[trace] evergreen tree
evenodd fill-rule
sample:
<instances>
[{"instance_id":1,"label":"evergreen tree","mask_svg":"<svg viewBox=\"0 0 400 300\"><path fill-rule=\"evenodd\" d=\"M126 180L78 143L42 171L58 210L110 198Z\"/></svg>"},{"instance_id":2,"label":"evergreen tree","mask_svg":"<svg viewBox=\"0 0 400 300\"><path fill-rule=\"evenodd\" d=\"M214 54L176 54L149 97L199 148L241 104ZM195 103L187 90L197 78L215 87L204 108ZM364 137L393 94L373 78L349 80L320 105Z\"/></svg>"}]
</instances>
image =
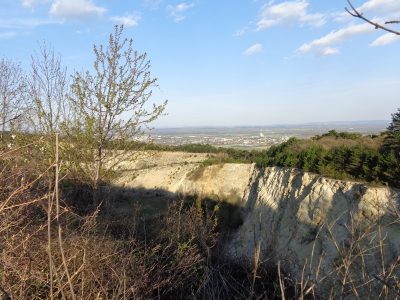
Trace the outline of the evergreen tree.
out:
<instances>
[{"instance_id":1,"label":"evergreen tree","mask_svg":"<svg viewBox=\"0 0 400 300\"><path fill-rule=\"evenodd\" d=\"M394 151L397 158L400 159L400 107L397 112L393 114L392 115L392 121L388 128L387 132L387 136L385 140L385 146L390 150Z\"/></svg>"}]
</instances>

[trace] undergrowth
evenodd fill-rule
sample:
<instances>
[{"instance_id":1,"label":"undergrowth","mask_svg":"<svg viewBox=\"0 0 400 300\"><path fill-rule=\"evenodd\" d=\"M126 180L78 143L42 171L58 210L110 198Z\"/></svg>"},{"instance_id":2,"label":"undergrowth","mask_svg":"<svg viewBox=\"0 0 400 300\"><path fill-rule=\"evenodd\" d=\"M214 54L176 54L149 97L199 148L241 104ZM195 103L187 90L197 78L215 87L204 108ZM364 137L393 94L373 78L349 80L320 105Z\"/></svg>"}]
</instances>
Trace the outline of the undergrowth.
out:
<instances>
[{"instance_id":1,"label":"undergrowth","mask_svg":"<svg viewBox=\"0 0 400 300\"><path fill-rule=\"evenodd\" d=\"M0 178L0 299L250 299L281 298L282 293L295 298L298 292L295 285L283 275L279 278L275 269L262 263L258 264L256 274L252 265L242 261L229 261L224 254L223 241L231 231L240 226L240 215L237 210L235 219L228 219L235 209L226 204L215 203L197 198L185 199L179 197L172 201L163 215L150 217L142 214L140 206L136 206L129 210L119 211L111 190L104 186L102 204L95 208L90 198L90 187L80 181L60 172L60 164L57 160L45 168L43 160L37 160L35 169L33 160L24 163L22 148L10 156L3 153L0 158L1 171ZM286 283L284 292L280 288L279 280ZM26 153L34 154L34 147L28 147Z\"/></svg>"}]
</instances>

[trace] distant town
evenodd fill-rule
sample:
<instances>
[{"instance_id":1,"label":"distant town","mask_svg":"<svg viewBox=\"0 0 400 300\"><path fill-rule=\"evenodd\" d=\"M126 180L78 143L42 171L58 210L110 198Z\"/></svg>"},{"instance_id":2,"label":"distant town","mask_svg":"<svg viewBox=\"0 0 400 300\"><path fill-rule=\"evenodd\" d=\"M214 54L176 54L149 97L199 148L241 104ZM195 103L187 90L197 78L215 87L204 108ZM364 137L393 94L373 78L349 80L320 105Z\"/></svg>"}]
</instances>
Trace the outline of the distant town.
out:
<instances>
[{"instance_id":1,"label":"distant town","mask_svg":"<svg viewBox=\"0 0 400 300\"><path fill-rule=\"evenodd\" d=\"M265 149L277 144L287 141L290 137L303 138L308 138L316 135L325 133L333 129L338 131L355 132L367 135L370 134L378 134L387 128L388 121L363 121L361 122L342 122L320 123L293 125L270 126L260 127L228 127L206 128L173 128L157 129L151 132L141 140L146 141L151 141L157 144L166 145L207 144L219 147L227 147L241 149Z\"/></svg>"},{"instance_id":2,"label":"distant town","mask_svg":"<svg viewBox=\"0 0 400 300\"><path fill-rule=\"evenodd\" d=\"M277 137L269 136L265 136L264 133L259 133L259 135L244 135L240 134L236 135L232 135L228 137L215 135L185 135L181 136L167 135L157 135L152 137L152 141L158 144L174 145L197 144L209 144L215 146L222 147L245 148L267 148L272 145L281 143L287 141L291 136L283 136Z\"/></svg>"}]
</instances>

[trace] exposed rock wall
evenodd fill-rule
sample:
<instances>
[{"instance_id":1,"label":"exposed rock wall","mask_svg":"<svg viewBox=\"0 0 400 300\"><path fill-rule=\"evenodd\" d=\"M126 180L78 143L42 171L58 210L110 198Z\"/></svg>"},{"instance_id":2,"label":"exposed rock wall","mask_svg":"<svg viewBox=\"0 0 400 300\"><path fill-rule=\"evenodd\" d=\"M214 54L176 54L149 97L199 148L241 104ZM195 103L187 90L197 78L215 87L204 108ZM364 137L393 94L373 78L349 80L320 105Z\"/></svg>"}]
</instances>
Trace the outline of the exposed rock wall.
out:
<instances>
[{"instance_id":1,"label":"exposed rock wall","mask_svg":"<svg viewBox=\"0 0 400 300\"><path fill-rule=\"evenodd\" d=\"M260 170L255 168L242 203L244 210L244 223L238 230L228 248L229 256L252 261L256 247L260 247L262 260L280 261L283 268L291 273L298 281L307 280L311 283L316 283L323 288L323 292L332 291L336 297L354 295L356 289L359 295L370 296L380 292L385 280L390 281L388 275L391 267L395 267L392 275L399 274L398 260L400 256L400 218L397 214L399 202L399 193L389 188L373 188L357 183L328 179L313 174L305 173L293 169L271 168ZM343 291L341 282L345 281ZM369 281L369 285L360 285ZM394 289L390 292L395 293Z\"/></svg>"},{"instance_id":2,"label":"exposed rock wall","mask_svg":"<svg viewBox=\"0 0 400 300\"><path fill-rule=\"evenodd\" d=\"M208 166L202 164L208 157L203 154L177 153L164 152L149 156L137 161L130 169L126 169L123 174L115 183L120 186L153 190L163 190L174 193L180 193L188 195L196 195L227 201L233 204L237 204L241 202L250 180L254 166L249 164L220 164Z\"/></svg>"},{"instance_id":3,"label":"exposed rock wall","mask_svg":"<svg viewBox=\"0 0 400 300\"><path fill-rule=\"evenodd\" d=\"M292 169L278 168L259 169L250 164L231 164L204 166L202 163L207 157L188 154L182 160L176 159L179 154L169 155L167 160L161 156L151 164L139 163L134 170L127 171L117 184L132 187L151 189L162 189L174 193L195 194L223 200L242 207L244 224L234 233L231 241L227 246L227 253L230 257L241 260L253 261L255 249L260 248L262 261L280 262L283 268L299 281L306 281L310 284L316 283L326 293L332 290L335 297L344 297L355 294L376 297L386 284L390 293L397 293L394 287L397 283L394 276L400 277L400 223L399 192L387 187L370 187L359 183L330 179Z\"/></svg>"}]
</instances>

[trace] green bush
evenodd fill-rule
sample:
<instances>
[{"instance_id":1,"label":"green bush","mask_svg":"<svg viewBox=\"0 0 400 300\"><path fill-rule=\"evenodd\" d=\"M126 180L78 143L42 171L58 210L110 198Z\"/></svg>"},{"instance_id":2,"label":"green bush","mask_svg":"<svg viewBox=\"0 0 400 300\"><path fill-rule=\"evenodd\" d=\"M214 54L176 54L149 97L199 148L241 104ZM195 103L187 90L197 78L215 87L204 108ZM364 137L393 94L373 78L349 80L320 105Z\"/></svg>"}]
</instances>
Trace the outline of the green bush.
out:
<instances>
[{"instance_id":1,"label":"green bush","mask_svg":"<svg viewBox=\"0 0 400 300\"><path fill-rule=\"evenodd\" d=\"M388 185L400 188L400 163L396 155L397 147L387 147L388 139L382 139L387 133L379 135L363 136L357 133L339 132L332 130L327 133L305 140L291 138L286 142L273 146L267 150L261 151L251 151L228 148L219 148L209 145L196 144L173 146L130 142L130 149L137 150L180 151L194 153L209 153L213 155L202 164L205 166L224 163L255 163L260 167L270 167L274 166L296 168L333 178L347 180L357 180L382 185Z\"/></svg>"}]
</instances>

